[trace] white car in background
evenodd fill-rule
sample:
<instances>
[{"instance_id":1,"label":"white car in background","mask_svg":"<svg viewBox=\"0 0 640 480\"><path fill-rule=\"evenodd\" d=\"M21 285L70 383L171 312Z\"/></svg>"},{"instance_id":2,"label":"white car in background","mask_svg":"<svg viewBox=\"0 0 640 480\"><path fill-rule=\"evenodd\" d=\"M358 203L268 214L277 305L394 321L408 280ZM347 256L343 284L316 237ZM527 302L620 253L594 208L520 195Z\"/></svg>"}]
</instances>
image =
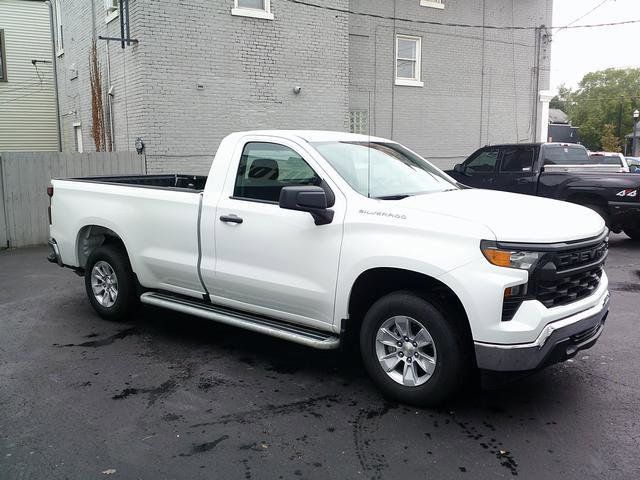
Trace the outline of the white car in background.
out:
<instances>
[{"instance_id":1,"label":"white car in background","mask_svg":"<svg viewBox=\"0 0 640 480\"><path fill-rule=\"evenodd\" d=\"M632 157L626 156L625 159L631 173L640 173L640 157Z\"/></svg>"},{"instance_id":2,"label":"white car in background","mask_svg":"<svg viewBox=\"0 0 640 480\"><path fill-rule=\"evenodd\" d=\"M617 171L620 173L629 173L630 169L626 159L623 154L616 152L589 152L589 157L593 165L600 165L607 166L618 167Z\"/></svg>"}]
</instances>

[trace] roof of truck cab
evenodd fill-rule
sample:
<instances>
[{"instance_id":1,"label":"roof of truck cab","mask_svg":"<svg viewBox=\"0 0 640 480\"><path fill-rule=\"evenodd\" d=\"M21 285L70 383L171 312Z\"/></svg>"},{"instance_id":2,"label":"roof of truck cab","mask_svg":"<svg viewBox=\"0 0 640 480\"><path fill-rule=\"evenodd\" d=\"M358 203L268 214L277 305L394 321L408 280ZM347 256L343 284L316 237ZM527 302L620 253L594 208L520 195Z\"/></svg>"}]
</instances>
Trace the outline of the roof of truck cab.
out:
<instances>
[{"instance_id":1,"label":"roof of truck cab","mask_svg":"<svg viewBox=\"0 0 640 480\"><path fill-rule=\"evenodd\" d=\"M527 143L512 143L496 144L486 145L481 148L488 148L497 147L501 148L506 147L529 147L552 146L572 146L583 147L583 145L579 144L563 142L531 142Z\"/></svg>"},{"instance_id":2,"label":"roof of truck cab","mask_svg":"<svg viewBox=\"0 0 640 480\"><path fill-rule=\"evenodd\" d=\"M248 135L258 135L286 137L296 137L309 142L337 141L356 142L369 142L367 141L394 143L393 141L379 137L351 133L334 131L312 130L254 130L252 131L238 132L239 134Z\"/></svg>"}]
</instances>

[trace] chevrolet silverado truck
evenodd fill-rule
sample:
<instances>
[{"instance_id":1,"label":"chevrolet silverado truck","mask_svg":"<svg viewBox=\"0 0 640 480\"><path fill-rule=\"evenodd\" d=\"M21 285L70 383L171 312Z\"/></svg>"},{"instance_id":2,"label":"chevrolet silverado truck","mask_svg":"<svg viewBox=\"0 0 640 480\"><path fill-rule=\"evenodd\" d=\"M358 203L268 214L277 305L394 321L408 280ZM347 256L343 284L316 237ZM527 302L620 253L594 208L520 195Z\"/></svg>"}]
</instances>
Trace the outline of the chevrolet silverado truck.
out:
<instances>
[{"instance_id":1,"label":"chevrolet silverado truck","mask_svg":"<svg viewBox=\"0 0 640 480\"><path fill-rule=\"evenodd\" d=\"M460 182L471 187L506 191L544 197L576 203L592 209L601 215L610 229L617 233L623 231L633 240L640 240L640 178L635 173L620 173L620 160L616 157L617 165L603 165L600 158L591 159L586 149L582 145L554 143L510 144L487 146L476 151L461 164L456 165L448 174Z\"/></svg>"},{"instance_id":2,"label":"chevrolet silverado truck","mask_svg":"<svg viewBox=\"0 0 640 480\"><path fill-rule=\"evenodd\" d=\"M83 275L89 301L100 316L114 321L129 317L138 302L216 321L320 349L333 349L342 344L360 349L365 369L382 392L403 402L434 406L453 394L478 369L499 372L527 372L561 361L594 344L601 334L609 307L608 279L603 269L608 249L608 231L601 216L579 205L522 195L467 188L402 145L382 138L322 131L255 131L231 134L221 142L208 175L159 175L55 179L50 187L50 260Z\"/></svg>"}]
</instances>

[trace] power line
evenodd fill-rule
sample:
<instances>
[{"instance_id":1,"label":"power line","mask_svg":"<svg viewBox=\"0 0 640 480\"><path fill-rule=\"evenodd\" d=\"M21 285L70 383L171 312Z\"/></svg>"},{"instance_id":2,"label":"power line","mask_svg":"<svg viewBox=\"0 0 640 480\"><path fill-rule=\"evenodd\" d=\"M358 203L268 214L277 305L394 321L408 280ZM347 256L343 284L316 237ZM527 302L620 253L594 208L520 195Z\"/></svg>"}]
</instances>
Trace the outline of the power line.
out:
<instances>
[{"instance_id":1,"label":"power line","mask_svg":"<svg viewBox=\"0 0 640 480\"><path fill-rule=\"evenodd\" d=\"M558 31L558 32L568 28L589 15L602 6L609 0L604 0L598 4L587 12L571 22L564 27L561 27Z\"/></svg>"},{"instance_id":2,"label":"power line","mask_svg":"<svg viewBox=\"0 0 640 480\"><path fill-rule=\"evenodd\" d=\"M330 11L386 20L399 21L418 24L464 28L473 28L495 30L537 30L540 26L519 26L515 25L505 26L455 23L405 18L358 11L316 4L305 0L285 0L291 3L315 8ZM568 29L573 29L592 28L623 25L640 23L640 19L607 23L563 26L559 27L546 27L554 30Z\"/></svg>"}]
</instances>

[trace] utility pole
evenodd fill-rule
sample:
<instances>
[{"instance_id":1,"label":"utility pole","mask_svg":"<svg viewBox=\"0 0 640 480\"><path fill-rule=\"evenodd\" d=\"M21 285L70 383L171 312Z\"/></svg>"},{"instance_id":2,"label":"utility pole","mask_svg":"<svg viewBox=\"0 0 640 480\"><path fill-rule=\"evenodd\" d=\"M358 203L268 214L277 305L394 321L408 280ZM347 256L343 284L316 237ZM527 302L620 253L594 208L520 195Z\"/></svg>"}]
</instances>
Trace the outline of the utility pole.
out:
<instances>
[{"instance_id":1,"label":"utility pole","mask_svg":"<svg viewBox=\"0 0 640 480\"><path fill-rule=\"evenodd\" d=\"M622 95L620 98L619 110L618 123L618 132L619 145L623 145L624 141L624 138L622 132L622 122L623 106L623 102L624 98Z\"/></svg>"},{"instance_id":2,"label":"utility pole","mask_svg":"<svg viewBox=\"0 0 640 480\"><path fill-rule=\"evenodd\" d=\"M637 108L633 113L633 120L634 124L632 141L632 156L638 156L637 146L638 140L638 124L639 122L640 112Z\"/></svg>"}]
</instances>

